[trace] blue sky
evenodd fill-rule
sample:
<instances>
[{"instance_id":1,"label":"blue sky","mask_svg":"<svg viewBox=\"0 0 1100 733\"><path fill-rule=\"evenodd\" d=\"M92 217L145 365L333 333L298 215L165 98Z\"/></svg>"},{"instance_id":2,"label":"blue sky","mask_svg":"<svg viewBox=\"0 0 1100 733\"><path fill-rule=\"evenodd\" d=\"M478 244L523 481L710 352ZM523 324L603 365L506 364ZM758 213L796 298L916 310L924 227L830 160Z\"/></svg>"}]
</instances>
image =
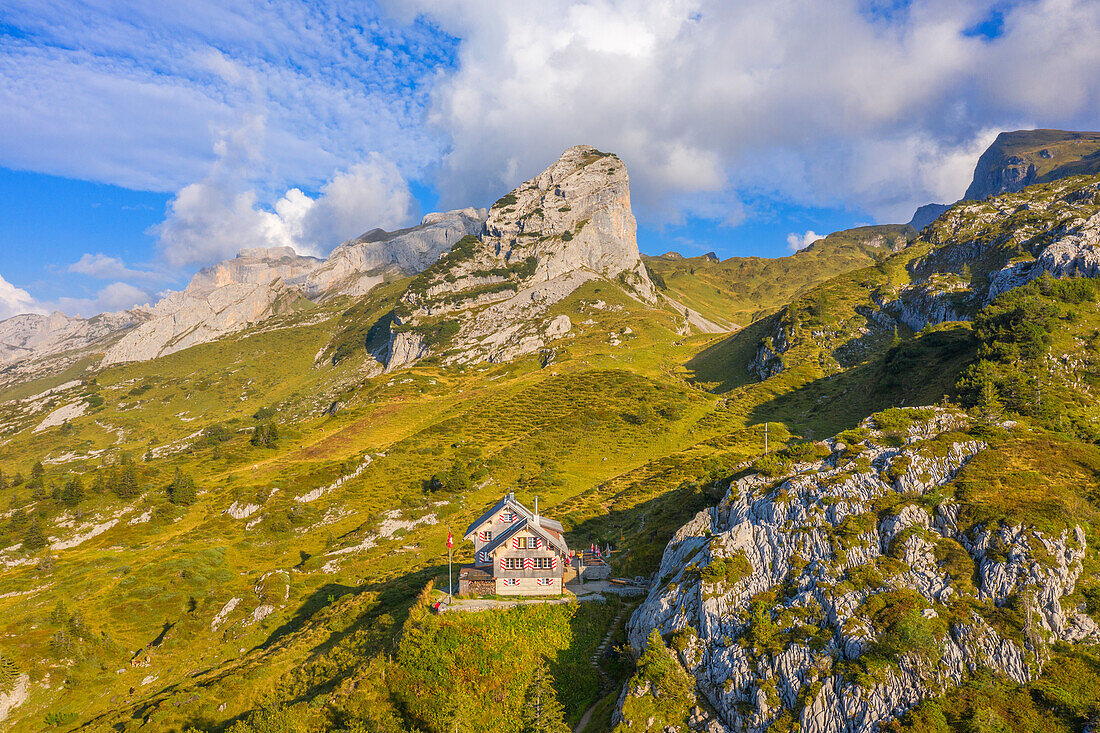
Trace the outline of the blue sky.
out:
<instances>
[{"instance_id":1,"label":"blue sky","mask_svg":"<svg viewBox=\"0 0 1100 733\"><path fill-rule=\"evenodd\" d=\"M849 1L586 0L539 3L404 0L362 4L193 0L186 4L9 0L0 9L0 316L28 310L89 314L154 300L164 289L182 287L195 270L246 247L288 245L321 256L342 240L376 226L404 227L432 209L485 205L550 163L565 147L582 142L619 153L629 168L642 251L778 256L831 231L867 223L906 221L918 204L956 199L966 187L975 160L999 130L1038 126L1083 129L1100 128L1100 1L1038 0L1031 2Z\"/></svg>"}]
</instances>

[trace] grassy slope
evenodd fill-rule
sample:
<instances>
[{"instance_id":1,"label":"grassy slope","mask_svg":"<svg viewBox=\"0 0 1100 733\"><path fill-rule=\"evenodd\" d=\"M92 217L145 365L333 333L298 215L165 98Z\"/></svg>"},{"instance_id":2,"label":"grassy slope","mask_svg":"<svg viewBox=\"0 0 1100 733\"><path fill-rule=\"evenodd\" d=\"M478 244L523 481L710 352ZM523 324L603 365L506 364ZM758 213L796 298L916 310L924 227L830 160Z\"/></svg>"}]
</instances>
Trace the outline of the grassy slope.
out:
<instances>
[{"instance_id":1,"label":"grassy slope","mask_svg":"<svg viewBox=\"0 0 1100 733\"><path fill-rule=\"evenodd\" d=\"M401 721L442 730L453 694L428 688L418 703L402 696L399 680L407 635L512 633L530 620L499 615L457 632L418 612L412 601L428 581L446 577L444 541L507 489L527 501L537 492L546 514L564 519L573 545L609 540L625 550L615 564L622 574L650 573L668 537L694 512L711 504L727 478L762 451L761 421L770 420L773 447L796 433L824 436L850 426L889 403L926 404L947 393L978 347L967 324L946 324L918 335L882 333L855 311L877 289L907 283L906 262L925 248L841 276L802 296L794 306L729 338L679 337L672 314L644 309L609 283L591 282L558 307L577 326L551 366L542 370L535 356L507 364L444 369L434 365L368 378L361 349L335 367L313 367L313 359L334 335L355 344L390 305L388 292L347 312L343 307L287 317L307 326L243 335L150 363L109 369L72 394L102 394L105 405L63 428L18 432L0 447L0 466L8 476L44 456L109 447L102 456L47 467L46 484L60 485L67 470L86 470L126 450L139 457L217 421L239 432L220 446L202 445L141 462L143 498L128 502L94 493L71 512L49 498L33 503L26 484L0 494L13 511L0 527L8 547L26 531L14 521L29 508L42 515L50 535L71 537L74 525L101 522L128 509L117 526L42 563L42 553L5 552L4 558L33 562L4 570L0 654L32 678L31 698L12 715L16 726L39 729L48 717L63 730L88 721L144 730L176 730L188 724L215 731L270 704L294 706L296 719L334 728L377 711L380 731ZM1041 433L1006 442L990 468L966 489L1010 485L1013 496L1032 497L1026 475L1050 476L1072 508L1090 500L1100 462L1069 437ZM788 315L797 338L781 375L757 384L743 372L764 331ZM573 658L604 631L608 617L596 613L578 636L572 609L547 617L546 653ZM1091 302L1051 340L1052 367L1100 325ZM285 436L276 450L248 445L252 412L278 403ZM458 493L425 494L424 481L458 459L474 469L474 488ZM163 489L177 467L194 476L202 493L189 508L168 505ZM354 480L308 504L293 499L351 472L367 455L372 461ZM434 655L430 667L443 677L470 662L458 647ZM476 706L499 702L489 683L470 685L457 702ZM378 537L385 519L418 520L437 519ZM50 408L31 416L8 406L7 422L30 427ZM970 501L1007 517L997 492ZM234 502L259 506L248 518L235 519L224 512ZM1050 456L1068 455L1081 470L1051 471ZM214 619L234 597L239 601L215 629ZM336 398L345 405L334 417L322 412ZM459 542L455 559L469 560L469 547ZM512 664L485 652L481 664Z\"/></svg>"},{"instance_id":2,"label":"grassy slope","mask_svg":"<svg viewBox=\"0 0 1100 733\"><path fill-rule=\"evenodd\" d=\"M790 256L781 258L735 257L719 262L705 257L683 258L678 255L665 255L645 258L646 266L663 292L717 322L744 326L781 307L805 291L839 274L863 267L887 256L917 234L905 224L864 227L837 232Z\"/></svg>"},{"instance_id":3,"label":"grassy slope","mask_svg":"<svg viewBox=\"0 0 1100 733\"><path fill-rule=\"evenodd\" d=\"M536 359L461 369L428 367L366 379L360 354L333 367L314 368L313 359L332 335L348 332L338 307L312 325L236 337L153 362L112 368L58 401L93 392L104 396L104 406L71 421L71 427L19 432L0 451L4 474L25 473L36 458L109 448L103 455L46 467L45 488L62 485L69 471L84 471L89 495L73 512L50 498L33 501L28 484L6 490L1 500L17 510L1 526L7 547L23 538L26 526L13 520L30 509L43 517L49 535L67 539L81 526L120 518L117 525L75 547L53 552L52 567L37 564L42 553L7 552L7 559L35 561L5 570L5 588L2 654L33 679L31 700L15 712L16 723L38 726L48 712L65 727L87 720L127 721L134 710L160 730L186 724L216 725L255 708L271 692L299 686L302 666L342 655L350 626L362 631L355 656L378 654L425 581L439 577L447 528L457 533L501 492L514 488L524 501L537 492L546 513L565 516L574 542L618 539L603 519L595 498L613 495L617 511L651 515L646 536L622 564L641 568L685 517L683 505L655 511L649 503L690 476L698 481L711 475L704 458L732 439L748 455L758 451L759 435L738 436L739 417L717 408L718 398L685 384L680 367L700 341L677 337L672 314L644 309L609 283L590 283L558 307L578 325L551 368L540 369ZM124 451L138 457L144 496L129 502L90 491L96 464ZM424 493L424 482L459 458L481 473L477 488L459 495ZM285 430L277 450L248 445L253 411L277 403ZM181 451L143 461L141 457L215 422L237 432L218 447L180 442ZM177 467L197 480L201 496L189 507L170 506L163 491ZM368 454L373 462L352 482L308 504L293 499L350 472ZM329 671L290 698L323 699L347 672ZM372 542L387 511L405 519L438 519ZM243 520L224 513L235 502L263 507ZM64 614L81 616L87 629L57 638L70 624ZM233 597L239 604L212 630L213 619ZM347 403L334 417L321 412L335 398ZM254 622L251 615L265 605L274 613ZM51 407L20 419L29 427ZM469 560L469 548L459 544L455 560ZM67 607L62 617L53 612L59 600ZM335 555L325 553L359 546L361 550Z\"/></svg>"}]
</instances>

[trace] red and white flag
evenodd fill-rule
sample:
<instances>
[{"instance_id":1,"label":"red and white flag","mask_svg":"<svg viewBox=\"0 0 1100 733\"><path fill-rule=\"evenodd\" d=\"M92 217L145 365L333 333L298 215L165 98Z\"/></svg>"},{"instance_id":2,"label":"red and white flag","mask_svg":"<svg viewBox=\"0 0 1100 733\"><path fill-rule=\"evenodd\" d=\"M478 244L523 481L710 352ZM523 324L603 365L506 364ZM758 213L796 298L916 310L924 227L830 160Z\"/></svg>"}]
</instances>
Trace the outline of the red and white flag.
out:
<instances>
[{"instance_id":1,"label":"red and white flag","mask_svg":"<svg viewBox=\"0 0 1100 733\"><path fill-rule=\"evenodd\" d=\"M446 545L448 549L454 548L453 547L453 538L451 532L449 531Z\"/></svg>"}]
</instances>

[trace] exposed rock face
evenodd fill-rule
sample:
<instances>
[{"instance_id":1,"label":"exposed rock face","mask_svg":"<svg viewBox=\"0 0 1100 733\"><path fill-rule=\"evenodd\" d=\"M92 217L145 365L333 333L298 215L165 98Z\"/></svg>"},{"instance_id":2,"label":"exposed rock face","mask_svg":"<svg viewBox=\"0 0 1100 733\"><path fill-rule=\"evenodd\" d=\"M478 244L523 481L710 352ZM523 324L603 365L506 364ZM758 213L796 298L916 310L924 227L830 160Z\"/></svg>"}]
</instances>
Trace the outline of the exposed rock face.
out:
<instances>
[{"instance_id":1,"label":"exposed rock face","mask_svg":"<svg viewBox=\"0 0 1100 733\"><path fill-rule=\"evenodd\" d=\"M1019 191L1029 185L1053 181L1071 175L1100 173L1100 132L1072 132L1056 130L1023 130L1001 133L990 147L979 158L972 182L964 195L964 200L980 200L1003 193Z\"/></svg>"},{"instance_id":2,"label":"exposed rock face","mask_svg":"<svg viewBox=\"0 0 1100 733\"><path fill-rule=\"evenodd\" d=\"M238 331L259 320L284 311L297 297L285 281L295 282L313 270L321 261L315 258L298 256L291 248L245 249L235 258L201 270L183 291L171 292L154 306L149 320L129 332L108 349L104 357L104 365L157 358Z\"/></svg>"},{"instance_id":3,"label":"exposed rock face","mask_svg":"<svg viewBox=\"0 0 1100 733\"><path fill-rule=\"evenodd\" d=\"M108 339L147 320L151 316L148 308L139 308L131 311L101 314L89 319L69 317L57 311L49 315L29 314L19 315L0 322L0 366L31 358L52 355L85 348Z\"/></svg>"},{"instance_id":4,"label":"exposed rock face","mask_svg":"<svg viewBox=\"0 0 1100 733\"><path fill-rule=\"evenodd\" d=\"M554 165L499 200L489 212L481 238L468 237L417 278L395 309L389 347L380 355L389 371L432 353L448 352L448 362L504 361L539 350L549 341L563 336L564 322L551 316L550 309L591 278L615 279L642 301L656 303L656 295L637 250L635 220L630 208L629 182L625 166L615 155L602 153L589 146L576 146L566 151Z\"/></svg>"},{"instance_id":5,"label":"exposed rock face","mask_svg":"<svg viewBox=\"0 0 1100 733\"><path fill-rule=\"evenodd\" d=\"M392 269L406 276L415 274L425 270L465 235L480 235L487 213L485 209L467 208L443 213L431 213L426 215L419 226L392 232L376 229L342 244L331 253L324 263L309 274L304 283L304 293L311 298L337 293L361 296L382 281L385 273Z\"/></svg>"},{"instance_id":6,"label":"exposed rock face","mask_svg":"<svg viewBox=\"0 0 1100 733\"><path fill-rule=\"evenodd\" d=\"M279 279L292 284L302 279L322 263L321 259L299 255L290 247L244 249L234 258L203 269L194 276L184 292L194 296L206 296L219 288L236 285L267 285Z\"/></svg>"},{"instance_id":7,"label":"exposed rock face","mask_svg":"<svg viewBox=\"0 0 1100 733\"><path fill-rule=\"evenodd\" d=\"M678 531L666 549L653 591L629 622L630 643L639 650L653 627L672 635L681 660L727 730L763 732L776 722L798 723L806 733L863 733L946 686L958 685L983 665L1023 683L1040 673L1046 639L1098 639L1100 629L1090 618L1062 607L1062 598L1073 592L1085 552L1085 537L1080 527L1052 535L1025 526L959 526L959 505L936 494L983 445L978 441L947 437L943 432L967 426L964 414L926 408L918 411L901 448L890 448L875 429L865 443L854 447L826 440L820 458L792 466L780 481L756 473L734 483L718 507L702 512ZM1010 598L1022 608L1025 627L1015 636L985 620Z\"/></svg>"},{"instance_id":8,"label":"exposed rock face","mask_svg":"<svg viewBox=\"0 0 1100 733\"><path fill-rule=\"evenodd\" d=\"M949 204L931 203L918 207L908 224L919 232L926 226L934 221L942 214L950 208Z\"/></svg>"}]
</instances>

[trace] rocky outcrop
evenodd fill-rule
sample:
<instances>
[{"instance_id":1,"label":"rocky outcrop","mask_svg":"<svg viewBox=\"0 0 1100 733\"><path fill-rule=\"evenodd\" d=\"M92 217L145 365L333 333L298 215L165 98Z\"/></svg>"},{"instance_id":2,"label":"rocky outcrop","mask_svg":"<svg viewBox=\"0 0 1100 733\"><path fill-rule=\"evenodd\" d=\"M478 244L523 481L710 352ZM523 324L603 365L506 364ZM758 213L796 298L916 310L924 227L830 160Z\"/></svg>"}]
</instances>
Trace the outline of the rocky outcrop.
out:
<instances>
[{"instance_id":1,"label":"rocky outcrop","mask_svg":"<svg viewBox=\"0 0 1100 733\"><path fill-rule=\"evenodd\" d=\"M1054 181L1071 175L1100 173L1100 132L1075 132L1041 129L1003 132L979 158L972 182L963 196L965 200L982 200L1002 193L1019 191L1032 184Z\"/></svg>"},{"instance_id":2,"label":"rocky outcrop","mask_svg":"<svg viewBox=\"0 0 1100 733\"><path fill-rule=\"evenodd\" d=\"M19 315L0 322L0 366L5 366L23 360L83 349L97 343L103 342L146 321L152 316L148 308L138 308L131 311L101 314L89 319L70 317L56 311L49 315L29 314Z\"/></svg>"},{"instance_id":3,"label":"rocky outcrop","mask_svg":"<svg viewBox=\"0 0 1100 733\"><path fill-rule=\"evenodd\" d=\"M342 244L333 251L322 265L311 272L304 281L304 292L307 297L316 298L334 294L363 295L383 280L387 273L393 271L405 276L416 274L426 269L464 236L480 234L487 214L485 209L468 208L444 213L431 213L424 216L419 226L392 232L376 229Z\"/></svg>"},{"instance_id":4,"label":"rocky outcrop","mask_svg":"<svg viewBox=\"0 0 1100 733\"><path fill-rule=\"evenodd\" d=\"M1035 259L1013 262L990 275L989 287L985 298L987 302L1010 289L1027 283L1045 273L1058 277L1100 277L1100 212L1083 221L1078 220L1071 223L1059 237L1040 251Z\"/></svg>"},{"instance_id":5,"label":"rocky outcrop","mask_svg":"<svg viewBox=\"0 0 1100 733\"><path fill-rule=\"evenodd\" d=\"M964 682L977 667L988 667L1022 684L1039 674L1049 640L1099 639L1100 630L1091 619L1061 605L1081 573L1086 541L1081 527L1051 533L1020 525L960 526L960 507L942 491L983 444L958 434L968 426L962 413L924 408L897 412L912 419L907 428L894 425L888 440L872 420L863 425L864 440L854 445L834 439L818 445L816 457L799 452L779 479L754 473L732 484L721 504L700 514L678 531L666 549L652 591L628 624L630 644L640 650L652 628L666 635L725 729L761 733L774 724L797 724L804 733L865 733L927 696ZM996 609L1009 604L1018 610L1019 626L1005 625Z\"/></svg>"},{"instance_id":6,"label":"rocky outcrop","mask_svg":"<svg viewBox=\"0 0 1100 733\"><path fill-rule=\"evenodd\" d=\"M929 325L952 321L969 320L967 305L970 299L969 283L955 277L947 276L937 276L916 284L900 289L894 299L880 304L883 310L914 331L919 331Z\"/></svg>"},{"instance_id":7,"label":"rocky outcrop","mask_svg":"<svg viewBox=\"0 0 1100 733\"><path fill-rule=\"evenodd\" d=\"M908 225L912 227L919 232L926 226L934 221L941 215L950 208L950 204L930 203L917 208Z\"/></svg>"},{"instance_id":8,"label":"rocky outcrop","mask_svg":"<svg viewBox=\"0 0 1100 733\"><path fill-rule=\"evenodd\" d=\"M781 321L773 330L772 334L763 338L759 344L753 358L747 367L749 374L761 381L768 379L782 372L784 365L782 356L790 347L788 330Z\"/></svg>"},{"instance_id":9,"label":"rocky outcrop","mask_svg":"<svg viewBox=\"0 0 1100 733\"><path fill-rule=\"evenodd\" d=\"M505 361L540 350L549 342L567 335L571 326L550 310L584 283L596 278L611 279L644 303L656 304L656 294L640 258L636 241L636 223L630 207L628 174L622 160L588 146L576 146L566 151L552 166L497 201L488 213L482 237L466 237L416 279L394 309L389 346L379 355L389 371L433 353L444 354L447 362Z\"/></svg>"}]
</instances>

